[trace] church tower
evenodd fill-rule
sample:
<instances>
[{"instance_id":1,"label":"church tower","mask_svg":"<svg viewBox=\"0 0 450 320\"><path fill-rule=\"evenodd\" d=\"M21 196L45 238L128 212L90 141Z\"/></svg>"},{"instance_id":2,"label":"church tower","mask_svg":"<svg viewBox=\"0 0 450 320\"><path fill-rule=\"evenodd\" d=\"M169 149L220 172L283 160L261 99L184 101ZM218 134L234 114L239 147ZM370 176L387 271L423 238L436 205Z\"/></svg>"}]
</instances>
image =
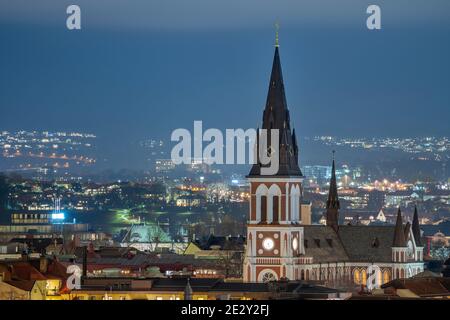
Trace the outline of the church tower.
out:
<instances>
[{"instance_id":1,"label":"church tower","mask_svg":"<svg viewBox=\"0 0 450 320\"><path fill-rule=\"evenodd\" d=\"M335 171L335 167L334 150L333 153L332 169L330 182L328 198L326 204L326 225L332 227L336 232L338 231L339 215L340 204L338 196L337 187L336 175Z\"/></svg>"},{"instance_id":2,"label":"church tower","mask_svg":"<svg viewBox=\"0 0 450 320\"><path fill-rule=\"evenodd\" d=\"M394 266L392 274L394 279L401 278L405 278L406 273L407 251L408 248L406 243L405 236L405 230L403 224L402 214L399 206L397 216L394 233L394 238L392 246L392 262L394 262Z\"/></svg>"},{"instance_id":3,"label":"church tower","mask_svg":"<svg viewBox=\"0 0 450 320\"><path fill-rule=\"evenodd\" d=\"M268 92L263 118L262 129L268 130L267 149L268 153L273 151L270 141L270 133L273 128L279 131L278 152L277 156L279 161L278 171L272 175L264 175L261 170L264 166L258 158L247 177L250 183L251 192L249 215L247 227L247 242L244 266L244 282L264 282L286 278L293 280L299 278L300 255L304 254L303 239L303 228L301 224L301 201L303 176L298 164L298 149L295 130L291 130L289 112L287 105L280 61L278 41L277 37ZM257 152L262 147L260 141L257 140Z\"/></svg>"}]
</instances>

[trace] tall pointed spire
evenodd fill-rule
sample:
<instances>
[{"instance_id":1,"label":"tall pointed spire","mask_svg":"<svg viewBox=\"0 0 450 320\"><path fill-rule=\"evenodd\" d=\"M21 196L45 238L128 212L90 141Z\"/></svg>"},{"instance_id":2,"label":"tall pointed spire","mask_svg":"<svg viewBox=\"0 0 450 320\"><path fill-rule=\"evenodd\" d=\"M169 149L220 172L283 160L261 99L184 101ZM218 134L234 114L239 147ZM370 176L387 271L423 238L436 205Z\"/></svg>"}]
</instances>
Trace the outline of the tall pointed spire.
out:
<instances>
[{"instance_id":1,"label":"tall pointed spire","mask_svg":"<svg viewBox=\"0 0 450 320\"><path fill-rule=\"evenodd\" d=\"M421 234L419 220L418 215L417 206L415 206L413 219L412 226L412 230L415 241L417 246L422 246L421 243Z\"/></svg>"},{"instance_id":2,"label":"tall pointed spire","mask_svg":"<svg viewBox=\"0 0 450 320\"><path fill-rule=\"evenodd\" d=\"M327 225L333 227L336 231L338 228L338 220L339 216L340 202L338 197L337 186L337 182L335 170L335 160L334 156L335 152L333 149L333 156L331 174L330 184L329 188L328 199L326 203L326 217Z\"/></svg>"},{"instance_id":3,"label":"tall pointed spire","mask_svg":"<svg viewBox=\"0 0 450 320\"><path fill-rule=\"evenodd\" d=\"M298 165L298 157L295 156L294 135L291 131L290 121L290 117L286 99L279 52L278 40L276 40L275 50L270 78L268 91L265 108L263 114L263 120L262 129L268 130L267 147L270 148L270 129L279 129L279 169L276 176L303 176ZM260 175L260 169L262 164L258 162L251 169L249 176L256 176ZM259 143L258 148L259 151Z\"/></svg>"},{"instance_id":4,"label":"tall pointed spire","mask_svg":"<svg viewBox=\"0 0 450 320\"><path fill-rule=\"evenodd\" d=\"M275 47L275 51L273 61L265 109L263 119L263 129L283 129L283 124L287 119L288 115L288 111L281 65L279 51L279 47Z\"/></svg>"},{"instance_id":5,"label":"tall pointed spire","mask_svg":"<svg viewBox=\"0 0 450 320\"><path fill-rule=\"evenodd\" d=\"M337 187L337 182L335 170L335 161L334 154L335 156L335 152L333 149L333 156L331 174L331 175L328 198L327 203L326 205L327 209L332 208L340 209L340 204L338 196Z\"/></svg>"},{"instance_id":6,"label":"tall pointed spire","mask_svg":"<svg viewBox=\"0 0 450 320\"><path fill-rule=\"evenodd\" d=\"M406 245L405 237L404 233L402 216L401 211L399 206L398 210L397 217L394 234L393 247L405 247Z\"/></svg>"}]
</instances>

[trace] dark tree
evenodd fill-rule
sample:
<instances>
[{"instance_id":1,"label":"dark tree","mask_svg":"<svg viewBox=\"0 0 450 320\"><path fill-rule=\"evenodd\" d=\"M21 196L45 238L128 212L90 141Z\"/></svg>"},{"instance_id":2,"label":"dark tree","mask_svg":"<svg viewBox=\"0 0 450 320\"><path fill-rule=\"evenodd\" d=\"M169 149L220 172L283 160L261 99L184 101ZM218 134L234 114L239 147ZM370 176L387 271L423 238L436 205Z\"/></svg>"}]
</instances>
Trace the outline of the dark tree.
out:
<instances>
[{"instance_id":1,"label":"dark tree","mask_svg":"<svg viewBox=\"0 0 450 320\"><path fill-rule=\"evenodd\" d=\"M6 209L7 208L8 198L10 187L8 179L3 175L0 175L0 211L2 211Z\"/></svg>"}]
</instances>

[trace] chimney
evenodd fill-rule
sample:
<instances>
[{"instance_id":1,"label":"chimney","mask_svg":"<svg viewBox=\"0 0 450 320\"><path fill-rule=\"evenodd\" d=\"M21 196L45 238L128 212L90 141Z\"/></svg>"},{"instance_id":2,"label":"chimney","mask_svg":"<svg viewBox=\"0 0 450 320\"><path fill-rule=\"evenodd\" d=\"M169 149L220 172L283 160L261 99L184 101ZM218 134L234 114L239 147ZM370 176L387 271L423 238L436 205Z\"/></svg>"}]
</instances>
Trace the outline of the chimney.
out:
<instances>
[{"instance_id":1,"label":"chimney","mask_svg":"<svg viewBox=\"0 0 450 320\"><path fill-rule=\"evenodd\" d=\"M22 250L21 257L22 261L28 261L28 253L25 249L23 252Z\"/></svg>"},{"instance_id":2,"label":"chimney","mask_svg":"<svg viewBox=\"0 0 450 320\"><path fill-rule=\"evenodd\" d=\"M82 279L86 278L87 274L87 246L84 246L83 249L83 266L82 275Z\"/></svg>"}]
</instances>

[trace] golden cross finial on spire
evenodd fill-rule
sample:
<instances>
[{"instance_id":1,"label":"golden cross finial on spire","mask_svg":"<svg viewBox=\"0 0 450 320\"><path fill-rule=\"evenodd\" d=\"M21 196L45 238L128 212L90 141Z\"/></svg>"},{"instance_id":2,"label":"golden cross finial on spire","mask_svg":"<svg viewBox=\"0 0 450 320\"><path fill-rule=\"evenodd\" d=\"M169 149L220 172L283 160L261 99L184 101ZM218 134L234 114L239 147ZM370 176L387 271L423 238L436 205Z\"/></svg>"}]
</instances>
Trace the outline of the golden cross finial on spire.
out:
<instances>
[{"instance_id":1,"label":"golden cross finial on spire","mask_svg":"<svg viewBox=\"0 0 450 320\"><path fill-rule=\"evenodd\" d=\"M279 24L277 21L275 24L275 32L276 30L275 39L275 47L279 47Z\"/></svg>"}]
</instances>

